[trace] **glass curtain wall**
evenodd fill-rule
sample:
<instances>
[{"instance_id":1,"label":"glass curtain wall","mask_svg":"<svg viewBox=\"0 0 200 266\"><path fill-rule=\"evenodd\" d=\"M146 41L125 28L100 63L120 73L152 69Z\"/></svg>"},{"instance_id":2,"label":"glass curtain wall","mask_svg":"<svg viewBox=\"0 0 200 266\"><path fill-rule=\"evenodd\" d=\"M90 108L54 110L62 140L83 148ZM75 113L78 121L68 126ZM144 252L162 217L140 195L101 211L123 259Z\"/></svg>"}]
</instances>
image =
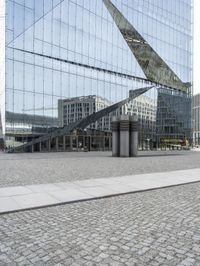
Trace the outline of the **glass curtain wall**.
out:
<instances>
[{"instance_id":1,"label":"glass curtain wall","mask_svg":"<svg viewBox=\"0 0 200 266\"><path fill-rule=\"evenodd\" d=\"M102 0L6 0L6 97L6 131L8 135L17 134L27 136L33 133L41 132L41 128L49 128L58 126L58 100L73 97L92 95L98 95L114 103L128 97L129 91L150 85L143 80L145 76L110 15ZM184 82L192 82L192 62L191 1L185 0L170 0L166 1L160 0L112 0L113 3L134 26L138 31L167 63L180 78ZM134 78L135 76L142 79Z\"/></svg>"},{"instance_id":2,"label":"glass curtain wall","mask_svg":"<svg viewBox=\"0 0 200 266\"><path fill-rule=\"evenodd\" d=\"M5 133L5 1L1 1L0 4L0 37L1 35L0 42L0 138L2 138Z\"/></svg>"}]
</instances>

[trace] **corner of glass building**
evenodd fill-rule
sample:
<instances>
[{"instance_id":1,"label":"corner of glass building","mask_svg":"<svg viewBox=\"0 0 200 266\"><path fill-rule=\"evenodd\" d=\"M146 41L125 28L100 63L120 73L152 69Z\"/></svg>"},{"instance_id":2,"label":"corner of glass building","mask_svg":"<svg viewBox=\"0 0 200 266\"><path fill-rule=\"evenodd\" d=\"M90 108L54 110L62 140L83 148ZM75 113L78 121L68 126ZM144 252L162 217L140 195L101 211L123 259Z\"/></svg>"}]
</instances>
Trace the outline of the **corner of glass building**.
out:
<instances>
[{"instance_id":1,"label":"corner of glass building","mask_svg":"<svg viewBox=\"0 0 200 266\"><path fill-rule=\"evenodd\" d=\"M4 138L2 137L5 136L5 30L5 21L6 17L5 8L5 0L2 0L0 3L0 37L1 35L0 42L0 138Z\"/></svg>"}]
</instances>

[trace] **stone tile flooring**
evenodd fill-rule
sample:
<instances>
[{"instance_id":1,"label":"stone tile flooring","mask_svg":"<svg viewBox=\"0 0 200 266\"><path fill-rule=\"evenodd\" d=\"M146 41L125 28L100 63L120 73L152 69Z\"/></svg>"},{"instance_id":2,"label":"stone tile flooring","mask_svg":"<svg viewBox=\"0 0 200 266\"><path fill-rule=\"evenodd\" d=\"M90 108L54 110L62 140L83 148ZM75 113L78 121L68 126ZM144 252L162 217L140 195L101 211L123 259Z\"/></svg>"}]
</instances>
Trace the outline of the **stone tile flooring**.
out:
<instances>
[{"instance_id":1,"label":"stone tile flooring","mask_svg":"<svg viewBox=\"0 0 200 266\"><path fill-rule=\"evenodd\" d=\"M62 183L30 185L28 186L4 187L0 188L0 213L2 213L30 208L46 206L83 200L93 199L101 197L116 195L126 193L135 192L148 189L151 189L187 183L200 181L200 167L195 169L174 171L163 173L154 173L128 176L104 178L100 179L92 179Z\"/></svg>"},{"instance_id":2,"label":"stone tile flooring","mask_svg":"<svg viewBox=\"0 0 200 266\"><path fill-rule=\"evenodd\" d=\"M200 266L200 183L196 183L138 193L103 199L69 204L65 205L15 213L0 215L0 265L38 265L45 265L96 266L94 265L103 266L107 265L118 266L154 266L158 265L173 266Z\"/></svg>"}]
</instances>

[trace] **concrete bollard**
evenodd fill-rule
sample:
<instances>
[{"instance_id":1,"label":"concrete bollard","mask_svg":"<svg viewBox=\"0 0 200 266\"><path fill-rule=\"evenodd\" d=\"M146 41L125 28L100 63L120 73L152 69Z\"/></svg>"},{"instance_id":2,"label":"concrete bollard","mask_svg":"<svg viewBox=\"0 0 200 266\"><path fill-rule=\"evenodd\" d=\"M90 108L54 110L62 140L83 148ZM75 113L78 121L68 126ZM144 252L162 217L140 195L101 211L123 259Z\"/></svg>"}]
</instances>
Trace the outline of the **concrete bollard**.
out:
<instances>
[{"instance_id":1,"label":"concrete bollard","mask_svg":"<svg viewBox=\"0 0 200 266\"><path fill-rule=\"evenodd\" d=\"M119 136L120 138L119 133L119 121L117 117L115 115L112 119L112 125L111 123L112 127L112 156L115 157L119 156Z\"/></svg>"},{"instance_id":2,"label":"concrete bollard","mask_svg":"<svg viewBox=\"0 0 200 266\"><path fill-rule=\"evenodd\" d=\"M120 157L129 157L129 116L127 115L121 115L120 118Z\"/></svg>"},{"instance_id":3,"label":"concrete bollard","mask_svg":"<svg viewBox=\"0 0 200 266\"><path fill-rule=\"evenodd\" d=\"M130 117L130 156L132 157L136 157L138 154L138 116L136 115L134 115Z\"/></svg>"}]
</instances>

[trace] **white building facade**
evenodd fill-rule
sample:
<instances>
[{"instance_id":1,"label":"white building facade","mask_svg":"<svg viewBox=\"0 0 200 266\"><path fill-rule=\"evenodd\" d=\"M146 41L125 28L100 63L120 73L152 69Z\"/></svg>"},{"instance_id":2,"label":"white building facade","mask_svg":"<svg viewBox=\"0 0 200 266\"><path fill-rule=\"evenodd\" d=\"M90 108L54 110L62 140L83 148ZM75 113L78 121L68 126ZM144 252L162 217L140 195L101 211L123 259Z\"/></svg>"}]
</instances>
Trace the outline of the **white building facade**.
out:
<instances>
[{"instance_id":1,"label":"white building facade","mask_svg":"<svg viewBox=\"0 0 200 266\"><path fill-rule=\"evenodd\" d=\"M58 100L58 114L59 126L62 127L69 124L80 120L86 117L107 107L113 104L106 99L99 96L93 95L88 95L90 96L75 97L61 100ZM105 130L110 130L110 117L109 115L104 117L95 123L89 126L89 127L93 129L107 131Z\"/></svg>"}]
</instances>

